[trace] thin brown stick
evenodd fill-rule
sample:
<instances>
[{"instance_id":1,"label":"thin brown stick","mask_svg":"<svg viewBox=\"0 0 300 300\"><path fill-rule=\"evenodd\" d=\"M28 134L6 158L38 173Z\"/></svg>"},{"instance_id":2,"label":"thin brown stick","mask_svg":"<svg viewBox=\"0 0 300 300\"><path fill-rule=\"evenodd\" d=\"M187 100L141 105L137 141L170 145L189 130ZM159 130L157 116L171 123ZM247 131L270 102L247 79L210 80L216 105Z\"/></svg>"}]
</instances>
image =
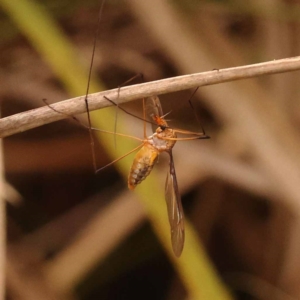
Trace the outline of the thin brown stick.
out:
<instances>
[{"instance_id":1,"label":"thin brown stick","mask_svg":"<svg viewBox=\"0 0 300 300\"><path fill-rule=\"evenodd\" d=\"M300 57L294 57L262 63L237 67L192 74L165 79L121 88L118 100L120 104L144 97L148 97L157 94L163 94L197 87L211 85L231 81L255 77L263 75L280 73L298 70L300 70ZM85 96L82 96L59 102L51 106L63 114L58 114L48 107L44 107L17 114L0 120L0 137L5 137L56 121L66 118L65 114L73 115L85 112ZM107 91L91 94L89 96L89 110L95 110L110 106L112 105L102 97L105 96L113 100L117 98L119 89L115 89Z\"/></svg>"}]
</instances>

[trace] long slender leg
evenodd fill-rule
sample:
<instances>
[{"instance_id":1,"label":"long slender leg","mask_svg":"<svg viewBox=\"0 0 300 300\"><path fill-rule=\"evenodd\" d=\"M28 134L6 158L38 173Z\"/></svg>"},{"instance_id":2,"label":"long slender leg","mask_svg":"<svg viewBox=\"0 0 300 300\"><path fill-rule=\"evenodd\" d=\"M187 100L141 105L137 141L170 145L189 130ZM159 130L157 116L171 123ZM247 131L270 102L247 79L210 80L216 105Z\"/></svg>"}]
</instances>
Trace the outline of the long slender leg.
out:
<instances>
[{"instance_id":1,"label":"long slender leg","mask_svg":"<svg viewBox=\"0 0 300 300\"><path fill-rule=\"evenodd\" d=\"M57 110L49 104L48 104L46 99L43 99L43 102L51 109L56 112L67 116L68 117L72 118L75 121L81 126L89 130L90 129L94 131L98 131L102 133L111 134L113 134L119 136L125 137L136 140L141 142L144 140L137 137L125 134L112 132L110 131L100 129L88 126L87 126L80 121L79 119L72 115L69 115L60 111Z\"/></svg>"},{"instance_id":2,"label":"long slender leg","mask_svg":"<svg viewBox=\"0 0 300 300\"><path fill-rule=\"evenodd\" d=\"M134 80L139 77L141 77L143 80L143 75L144 74L141 73L137 74L123 83L123 84L118 87L117 98L116 104L115 107L115 117L114 130L116 133L117 129L118 112L119 110L119 99L121 87L125 86L126 85ZM114 139L114 145L116 149L116 139Z\"/></svg>"},{"instance_id":3,"label":"long slender leg","mask_svg":"<svg viewBox=\"0 0 300 300\"><path fill-rule=\"evenodd\" d=\"M211 138L203 132L194 132L186 130L179 129L175 128L173 128L173 130L175 133L179 133L187 135L191 135L202 139L206 139Z\"/></svg>"},{"instance_id":4,"label":"long slender leg","mask_svg":"<svg viewBox=\"0 0 300 300\"><path fill-rule=\"evenodd\" d=\"M92 155L93 161L94 172L98 171L97 170L97 164L94 145L95 145L94 139L91 127L91 119L89 110L88 97L90 86L91 77L92 73L92 69L94 60L95 53L97 42L97 38L99 34L100 27L105 1L103 0L101 3L101 7L100 7L95 35L92 52L91 62L89 70L88 80L85 98L85 104L88 118L89 130L90 142Z\"/></svg>"},{"instance_id":5,"label":"long slender leg","mask_svg":"<svg viewBox=\"0 0 300 300\"><path fill-rule=\"evenodd\" d=\"M165 137L161 137L159 138L163 140L176 141L187 141L192 140L203 139L207 139L211 138L208 136L197 136L199 137L195 137L179 138L171 138Z\"/></svg>"},{"instance_id":6,"label":"long slender leg","mask_svg":"<svg viewBox=\"0 0 300 300\"><path fill-rule=\"evenodd\" d=\"M197 91L198 91L199 87L198 86L192 94L189 100L188 101L193 111L197 121L198 121L198 125L199 124L204 135L206 135L205 131L202 125L201 124L200 120L198 116L192 103L192 99Z\"/></svg>"},{"instance_id":7,"label":"long slender leg","mask_svg":"<svg viewBox=\"0 0 300 300\"><path fill-rule=\"evenodd\" d=\"M138 146L122 156L116 159L104 166L96 170L96 174L97 173L104 169L105 168L110 166L120 160L132 153L134 152L143 146L143 144L142 144Z\"/></svg>"},{"instance_id":8,"label":"long slender leg","mask_svg":"<svg viewBox=\"0 0 300 300\"><path fill-rule=\"evenodd\" d=\"M144 128L144 139L148 138L147 137L146 132L146 113L145 104L145 100L143 97L143 112L144 124L143 122Z\"/></svg>"},{"instance_id":9,"label":"long slender leg","mask_svg":"<svg viewBox=\"0 0 300 300\"><path fill-rule=\"evenodd\" d=\"M142 121L144 121L150 124L158 125L156 123L152 122L138 116L137 116L134 114L126 110L120 106L116 105L118 104L116 103L112 100L105 96L103 96L104 98L115 106L116 106L125 113Z\"/></svg>"}]
</instances>

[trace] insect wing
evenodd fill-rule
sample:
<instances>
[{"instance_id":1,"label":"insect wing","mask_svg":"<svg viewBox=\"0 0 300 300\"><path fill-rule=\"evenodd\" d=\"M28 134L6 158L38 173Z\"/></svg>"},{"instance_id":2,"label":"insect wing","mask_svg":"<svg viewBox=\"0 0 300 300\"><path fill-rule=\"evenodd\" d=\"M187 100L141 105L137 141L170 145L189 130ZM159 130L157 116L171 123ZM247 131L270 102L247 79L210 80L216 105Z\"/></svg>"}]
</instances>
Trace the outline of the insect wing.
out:
<instances>
[{"instance_id":1,"label":"insect wing","mask_svg":"<svg viewBox=\"0 0 300 300\"><path fill-rule=\"evenodd\" d=\"M147 98L146 99L146 114L148 119L152 124L152 129L153 133L155 132L159 124L155 124L153 119L153 115L154 116L160 117L163 116L163 113L160 101L158 97L159 96L152 96Z\"/></svg>"},{"instance_id":2,"label":"insect wing","mask_svg":"<svg viewBox=\"0 0 300 300\"><path fill-rule=\"evenodd\" d=\"M167 174L166 182L165 187L165 197L167 205L168 214L171 231L171 236L173 251L178 258L181 254L183 249L185 237L184 226L184 215L179 192L177 182L174 164L173 159L172 152L170 152L170 168Z\"/></svg>"}]
</instances>

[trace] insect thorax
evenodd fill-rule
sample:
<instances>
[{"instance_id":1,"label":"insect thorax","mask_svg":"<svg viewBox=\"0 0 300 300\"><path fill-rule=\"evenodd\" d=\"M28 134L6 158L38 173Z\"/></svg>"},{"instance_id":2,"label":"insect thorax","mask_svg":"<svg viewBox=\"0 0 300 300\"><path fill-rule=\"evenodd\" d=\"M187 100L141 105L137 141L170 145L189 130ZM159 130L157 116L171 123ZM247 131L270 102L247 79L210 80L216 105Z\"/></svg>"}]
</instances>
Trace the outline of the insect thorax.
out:
<instances>
[{"instance_id":1,"label":"insect thorax","mask_svg":"<svg viewBox=\"0 0 300 300\"><path fill-rule=\"evenodd\" d=\"M155 148L160 152L171 150L174 146L176 142L176 140L170 140L171 137L172 139L177 137L173 130L174 129L168 128L170 127L164 128L158 127L155 133L147 138L147 141Z\"/></svg>"}]
</instances>

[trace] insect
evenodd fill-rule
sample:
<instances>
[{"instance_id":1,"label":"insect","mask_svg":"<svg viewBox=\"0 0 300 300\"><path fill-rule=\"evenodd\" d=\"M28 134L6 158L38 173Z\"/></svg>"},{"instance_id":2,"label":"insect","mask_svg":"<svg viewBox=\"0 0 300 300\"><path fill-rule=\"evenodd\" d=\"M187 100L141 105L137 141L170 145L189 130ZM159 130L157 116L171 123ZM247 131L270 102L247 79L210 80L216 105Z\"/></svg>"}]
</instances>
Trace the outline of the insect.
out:
<instances>
[{"instance_id":1,"label":"insect","mask_svg":"<svg viewBox=\"0 0 300 300\"><path fill-rule=\"evenodd\" d=\"M147 99L148 102L153 111L150 115L157 126L154 133L145 139L142 148L137 153L131 167L128 178L128 187L132 190L148 176L156 163L161 152L167 152L170 158L169 165L170 165L165 185L165 196L171 230L171 236L173 251L176 256L180 256L183 249L185 236L184 227L184 216L179 192L177 182L174 164L173 160L172 149L175 145L177 136L175 130L169 128L167 123L163 116L160 102L158 96L154 96Z\"/></svg>"},{"instance_id":2,"label":"insect","mask_svg":"<svg viewBox=\"0 0 300 300\"><path fill-rule=\"evenodd\" d=\"M158 96L152 96L143 101L144 123L144 139L141 145L123 156L115 160L108 165L112 164L138 149L129 172L128 181L128 187L131 191L149 175L162 152L166 152L169 156L169 171L168 169L165 185L165 198L167 206L168 215L171 231L172 246L174 254L178 257L181 255L183 249L185 237L184 224L184 215L176 175L173 157L172 150L177 141L182 141L200 139L207 139L209 138L204 131L199 133L169 127L162 110L161 104ZM152 126L153 134L149 136L146 135L146 112L145 105L147 108L148 121ZM178 137L177 134L183 134L185 137ZM125 113L132 114L120 107ZM109 101L116 105L112 100L105 98ZM103 169L102 167L97 172ZM120 135L118 132L116 135Z\"/></svg>"},{"instance_id":3,"label":"insect","mask_svg":"<svg viewBox=\"0 0 300 300\"><path fill-rule=\"evenodd\" d=\"M205 139L209 138L203 130L199 133L169 127L163 113L159 98L156 95L143 100L144 126L144 138L141 145L135 148L128 153L97 170L94 149L92 151L94 166L97 173L106 167L118 161L133 152L139 149L134 158L128 177L128 188L132 190L145 179L150 173L162 152L166 152L169 156L169 168L166 179L165 188L165 198L167 206L168 215L171 231L172 246L174 254L178 257L181 255L184 245L185 236L184 225L184 215L176 175L173 157L172 150L177 141L201 139ZM93 60L96 46L96 38L95 38L92 55L87 91L85 99L86 108L88 116L89 129L92 148L94 144L91 124L88 103L88 97L89 85L92 69ZM146 135L146 122L151 123L153 133L149 136ZM121 136L125 136L139 140L141 139L114 132L103 131L96 128L96 130ZM103 1L100 9L97 30L98 32L104 1ZM108 98L104 97L118 108L118 105ZM183 134L185 137L177 137L177 134ZM145 101L147 109L147 115L146 117ZM126 113L132 115L128 112L120 107Z\"/></svg>"}]
</instances>

